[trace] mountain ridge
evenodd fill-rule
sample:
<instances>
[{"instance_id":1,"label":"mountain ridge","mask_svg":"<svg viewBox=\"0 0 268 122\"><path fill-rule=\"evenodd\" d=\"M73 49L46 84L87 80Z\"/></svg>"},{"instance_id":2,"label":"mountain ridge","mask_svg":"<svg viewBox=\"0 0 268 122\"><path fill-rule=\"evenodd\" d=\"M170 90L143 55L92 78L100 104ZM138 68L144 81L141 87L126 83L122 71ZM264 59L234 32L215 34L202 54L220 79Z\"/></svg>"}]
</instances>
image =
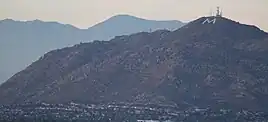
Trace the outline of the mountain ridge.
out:
<instances>
[{"instance_id":1,"label":"mountain ridge","mask_svg":"<svg viewBox=\"0 0 268 122\"><path fill-rule=\"evenodd\" d=\"M95 40L108 40L115 36L123 35L140 32L141 31L149 31L149 29L144 29L139 26L144 26L144 22L148 24L145 20L140 23L135 23L136 20L132 21L134 25L141 28L136 28L127 27L128 30L126 31L122 28L118 28L117 25L119 26L126 21L133 19L124 19L122 17L117 20L121 22L114 22L113 25L107 25L103 26L100 24L101 27L94 26L94 28L86 29L80 29L76 27L69 24L62 24L58 22L52 21L48 22L40 20L24 21L18 21L10 19L7 19L0 21L0 50L1 48L0 55L1 59L0 66L0 83L7 80L9 76L10 77L17 72L23 69L37 59L42 55L47 52L54 49L62 48L68 46L72 46L79 43L84 42L89 42ZM177 23L171 22L173 27L179 28L184 25L181 23ZM158 25L154 25L150 27L153 31L155 27L158 28ZM102 33L104 29L105 31L107 33ZM164 29L163 25L160 29ZM21 58L16 54L20 54ZM120 20L123 19L123 21Z\"/></svg>"},{"instance_id":2,"label":"mountain ridge","mask_svg":"<svg viewBox=\"0 0 268 122\"><path fill-rule=\"evenodd\" d=\"M20 20L12 19L8 18L0 20L0 24L2 22L15 22L28 23L26 22L30 23L35 22L50 23L55 23L63 25L73 26L75 28L82 30L86 30L91 28L92 27L97 25L110 19L114 19L117 18L115 19L124 18L130 18L138 20L152 21L163 22L169 21L172 22L177 22L182 24L187 22L183 22L178 20L158 20L150 19L146 19L139 17L134 16L127 14L119 14L117 15L111 16L111 17L94 25L88 27L82 28L80 28L74 25L66 23L62 23L54 20L49 20L47 21L39 19L29 20Z\"/></svg>"}]
</instances>

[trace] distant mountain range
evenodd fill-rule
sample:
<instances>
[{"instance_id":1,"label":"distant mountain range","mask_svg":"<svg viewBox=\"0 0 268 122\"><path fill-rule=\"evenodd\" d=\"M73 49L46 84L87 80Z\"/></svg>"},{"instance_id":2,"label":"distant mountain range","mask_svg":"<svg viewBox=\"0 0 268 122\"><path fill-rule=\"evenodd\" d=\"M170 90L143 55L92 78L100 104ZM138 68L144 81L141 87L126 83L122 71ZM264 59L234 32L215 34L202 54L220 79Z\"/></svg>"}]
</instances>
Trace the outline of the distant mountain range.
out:
<instances>
[{"instance_id":1,"label":"distant mountain range","mask_svg":"<svg viewBox=\"0 0 268 122\"><path fill-rule=\"evenodd\" d=\"M61 24L57 22L45 22L38 20L22 22L23 21L15 21L10 19L0 20L0 25L0 83L3 82L17 72L23 69L35 61L45 53L51 50L61 48L68 46L73 46L74 44L78 44L82 42L90 42L94 40L108 40L114 37L114 36L131 34L132 33L154 31L159 29L163 29L172 30L179 28L185 24L179 21L163 21L147 20L127 15L118 15L87 29L80 29L75 27L71 25L67 25Z\"/></svg>"},{"instance_id":2,"label":"distant mountain range","mask_svg":"<svg viewBox=\"0 0 268 122\"><path fill-rule=\"evenodd\" d=\"M15 104L43 102L50 103L66 103L70 102L91 103L125 103L142 104L173 105L182 108L192 107L234 110L268 111L267 105L268 99L268 34L255 26L245 25L223 17L202 17L174 31L160 30L151 33L145 32L122 36L118 36L109 41L96 41L89 43L84 43L73 46L51 51L25 69L15 75L0 86L0 104Z\"/></svg>"}]
</instances>

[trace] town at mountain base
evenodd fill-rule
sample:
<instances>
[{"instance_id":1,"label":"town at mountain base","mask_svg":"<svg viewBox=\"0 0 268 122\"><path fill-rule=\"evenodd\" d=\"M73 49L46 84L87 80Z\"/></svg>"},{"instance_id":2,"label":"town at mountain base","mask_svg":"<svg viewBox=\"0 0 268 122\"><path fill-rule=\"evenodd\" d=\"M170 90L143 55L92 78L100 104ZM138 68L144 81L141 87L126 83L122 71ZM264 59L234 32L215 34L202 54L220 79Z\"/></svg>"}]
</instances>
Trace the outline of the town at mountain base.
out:
<instances>
[{"instance_id":1,"label":"town at mountain base","mask_svg":"<svg viewBox=\"0 0 268 122\"><path fill-rule=\"evenodd\" d=\"M267 105L268 101L268 58L266 55L268 52L268 34L254 26L241 24L223 17L202 17L174 31L159 30L151 33L145 32L124 36L118 36L109 41L95 41L91 43L84 43L62 49L52 51L46 54L28 67L12 77L6 82L0 86L0 103L6 105L14 104L37 103L43 102L52 104L71 103L69 102L106 104L111 103L122 103L168 105L176 106L185 109L191 107L218 109L230 109L236 111L242 110L259 111L268 111Z\"/></svg>"},{"instance_id":2,"label":"town at mountain base","mask_svg":"<svg viewBox=\"0 0 268 122\"><path fill-rule=\"evenodd\" d=\"M256 112L244 110L237 111L233 111L229 109L212 110L208 108L189 108L183 111L179 110L175 107L167 106L138 105L128 104L106 104L108 105L102 104L98 105L90 104L78 104L73 102L66 104L48 104L44 103L32 104L24 104L8 106L0 106L0 121L9 122L31 122L35 121L42 122L67 122L71 121L80 122L141 122L194 122L198 121L205 122L267 122L268 115L262 112Z\"/></svg>"}]
</instances>

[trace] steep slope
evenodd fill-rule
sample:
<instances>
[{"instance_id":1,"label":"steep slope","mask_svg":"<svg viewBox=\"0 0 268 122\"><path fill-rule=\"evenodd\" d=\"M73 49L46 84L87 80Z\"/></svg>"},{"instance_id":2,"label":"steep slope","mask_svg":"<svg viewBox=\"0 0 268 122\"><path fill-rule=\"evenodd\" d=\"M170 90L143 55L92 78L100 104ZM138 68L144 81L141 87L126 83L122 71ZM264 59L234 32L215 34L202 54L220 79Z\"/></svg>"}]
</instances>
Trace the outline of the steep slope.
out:
<instances>
[{"instance_id":1,"label":"steep slope","mask_svg":"<svg viewBox=\"0 0 268 122\"><path fill-rule=\"evenodd\" d=\"M73 101L87 103L127 102L177 105L181 107L187 107L192 106L203 107L260 110L267 110L266 105L268 101L268 62L268 58L264 55L268 53L268 34L253 26L240 24L226 18L216 17L204 17L198 19L175 31L156 31L152 33L143 32L126 36L118 36L111 40L106 42L98 41L78 45L64 49L51 51L35 62L24 70L16 74L0 87L0 103L5 104L32 102L64 103Z\"/></svg>"},{"instance_id":2,"label":"steep slope","mask_svg":"<svg viewBox=\"0 0 268 122\"><path fill-rule=\"evenodd\" d=\"M19 71L23 69L35 61L42 55L47 52L54 49L62 48L68 46L72 46L81 42L89 42L93 40L109 40L115 36L120 35L135 33L143 31L149 31L150 27L152 30L159 29L170 29L171 26L175 28L182 27L183 23L176 21L160 21L146 20L127 15L122 15L118 16L115 16L105 21L87 29L79 29L70 25L65 25L55 22L45 22L38 20L22 22L9 19L4 20L0 21L0 59L0 84L6 80L14 74ZM125 25L127 23L132 26ZM121 28L126 27L128 28Z\"/></svg>"}]
</instances>

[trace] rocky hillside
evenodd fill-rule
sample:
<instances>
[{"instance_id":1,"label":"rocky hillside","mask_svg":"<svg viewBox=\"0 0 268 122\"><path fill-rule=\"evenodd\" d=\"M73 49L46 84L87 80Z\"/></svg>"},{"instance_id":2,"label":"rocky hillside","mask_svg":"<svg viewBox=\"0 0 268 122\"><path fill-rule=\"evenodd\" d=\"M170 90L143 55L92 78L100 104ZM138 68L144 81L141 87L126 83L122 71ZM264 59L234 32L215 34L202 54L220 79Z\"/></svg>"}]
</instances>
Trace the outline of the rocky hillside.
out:
<instances>
[{"instance_id":1,"label":"rocky hillside","mask_svg":"<svg viewBox=\"0 0 268 122\"><path fill-rule=\"evenodd\" d=\"M203 107L260 110L267 110L268 94L268 59L266 55L268 52L268 34L254 26L245 25L222 17L204 17L198 19L175 31L169 31L161 30L150 33L145 32L124 36L118 36L109 41L95 41L91 43L83 43L75 46L49 52L24 70L16 74L5 83L0 86L0 104L8 104L34 102L61 103L71 102L90 103L107 103L111 102L115 103L126 102L124 103L159 104L176 105L180 107Z\"/></svg>"}]
</instances>

